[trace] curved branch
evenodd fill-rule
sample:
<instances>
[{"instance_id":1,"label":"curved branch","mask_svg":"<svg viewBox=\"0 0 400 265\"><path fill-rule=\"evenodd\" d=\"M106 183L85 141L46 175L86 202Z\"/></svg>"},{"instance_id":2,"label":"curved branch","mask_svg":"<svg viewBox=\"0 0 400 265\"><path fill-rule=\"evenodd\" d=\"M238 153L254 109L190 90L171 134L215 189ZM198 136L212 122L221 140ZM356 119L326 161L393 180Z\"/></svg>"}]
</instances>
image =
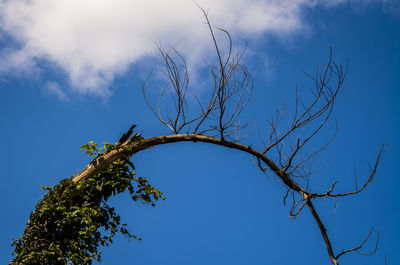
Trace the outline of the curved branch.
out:
<instances>
[{"instance_id":1,"label":"curved branch","mask_svg":"<svg viewBox=\"0 0 400 265\"><path fill-rule=\"evenodd\" d=\"M336 184L338 183L338 181L334 181L330 188L327 192L319 194L318 193L314 193L310 194L311 199L312 198L323 197L343 197L351 195L355 195L363 191L373 180L376 174L379 165L381 160L382 154L384 151L384 146L382 146L377 156L374 166L371 170L371 172L368 177L364 184L361 188L356 189L355 191L342 193L336 193L332 194Z\"/></svg>"},{"instance_id":2,"label":"curved branch","mask_svg":"<svg viewBox=\"0 0 400 265\"><path fill-rule=\"evenodd\" d=\"M277 175L288 188L299 193L304 199L306 204L310 210L319 228L329 254L330 259L334 265L338 265L339 264L334 254L332 246L325 227L311 201L310 194L301 188L298 183L293 180L270 159L261 152L250 147L239 143L229 142L209 136L190 134L176 134L178 135L159 136L145 139L136 137L131 138L122 145L116 149L109 152L100 157L96 158L75 177L73 179L74 182L78 182L84 179L99 173L114 161L124 156L128 155L130 156L141 151L160 145L179 142L201 142L214 144L245 152L255 157L267 165L269 169Z\"/></svg>"},{"instance_id":3,"label":"curved branch","mask_svg":"<svg viewBox=\"0 0 400 265\"><path fill-rule=\"evenodd\" d=\"M302 194L309 194L300 187L298 183L291 179L288 174L282 171L273 161L257 150L245 145L233 142L230 142L208 136L192 134L178 134L176 135L160 136L144 139L131 138L119 147L93 160L79 173L73 179L74 182L78 182L84 179L97 174L103 170L114 161L124 156L128 155L130 156L140 151L154 147L158 145L180 142L202 142L214 144L237 150L243 151L252 155L263 162L290 188Z\"/></svg>"},{"instance_id":4,"label":"curved branch","mask_svg":"<svg viewBox=\"0 0 400 265\"><path fill-rule=\"evenodd\" d=\"M336 256L336 260L337 259L343 255L354 251L362 255L369 256L373 255L376 253L379 241L379 232L377 232L377 238L376 243L374 248L371 252L367 253L361 252L360 250L365 244L369 239L371 235L374 230L372 227L369 233L365 239L356 247L351 249L344 250Z\"/></svg>"}]
</instances>

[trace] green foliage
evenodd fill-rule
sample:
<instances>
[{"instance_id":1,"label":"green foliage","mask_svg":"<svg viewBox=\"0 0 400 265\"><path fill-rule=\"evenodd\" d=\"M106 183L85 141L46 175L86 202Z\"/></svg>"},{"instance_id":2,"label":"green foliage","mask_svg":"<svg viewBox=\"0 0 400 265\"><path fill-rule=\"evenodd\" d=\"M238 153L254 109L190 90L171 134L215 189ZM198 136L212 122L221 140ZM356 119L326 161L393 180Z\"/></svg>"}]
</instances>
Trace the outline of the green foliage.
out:
<instances>
[{"instance_id":1,"label":"green foliage","mask_svg":"<svg viewBox=\"0 0 400 265\"><path fill-rule=\"evenodd\" d=\"M155 206L155 201L164 198L161 192L149 184L147 179L135 176L134 167L131 161L127 157L114 162L104 171L94 177L86 179L76 184L70 178L62 180L59 184L53 187L43 187L47 192L42 200L37 203L35 210L30 215L23 235L12 243L15 248L13 254L17 256L9 264L50 264L54 265L77 264L92 264L93 260L101 262L101 253L98 249L99 246L108 246L112 241L114 235L118 232L130 238L141 239L127 231L126 224L120 224L120 216L116 213L114 208L107 204L107 199L126 190L130 193L132 200L138 201ZM97 149L97 143L89 142L81 147L90 156L97 157L113 149L113 145L105 142L103 148Z\"/></svg>"}]
</instances>

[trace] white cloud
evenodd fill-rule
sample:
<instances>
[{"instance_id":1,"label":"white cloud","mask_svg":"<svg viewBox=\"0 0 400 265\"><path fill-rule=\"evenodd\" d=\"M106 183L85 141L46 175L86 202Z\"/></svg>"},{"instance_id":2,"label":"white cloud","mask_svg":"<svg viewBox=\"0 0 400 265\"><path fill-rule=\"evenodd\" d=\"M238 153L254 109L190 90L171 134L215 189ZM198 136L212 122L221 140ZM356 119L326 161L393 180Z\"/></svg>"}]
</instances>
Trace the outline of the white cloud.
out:
<instances>
[{"instance_id":1,"label":"white cloud","mask_svg":"<svg viewBox=\"0 0 400 265\"><path fill-rule=\"evenodd\" d=\"M54 95L61 101L68 101L69 99L62 89L58 83L53 81L50 81L46 83L45 87L44 87L47 92Z\"/></svg>"},{"instance_id":2,"label":"white cloud","mask_svg":"<svg viewBox=\"0 0 400 265\"><path fill-rule=\"evenodd\" d=\"M132 64L143 58L157 54L156 43L160 42L164 45L174 45L179 43L178 49L191 61L197 60L209 51L211 40L200 11L191 0L51 0L0 0L0 28L19 42L20 48L0 52L3 62L0 70L19 69L29 69L37 67L37 60L44 60L61 69L68 75L72 89L78 92L105 96L110 94L109 85L118 74L122 74ZM234 34L249 38L255 35L269 33L284 36L306 28L302 20L302 9L319 3L324 5L343 2L344 0L197 0L196 2L207 9L213 24L228 29Z\"/></svg>"},{"instance_id":3,"label":"white cloud","mask_svg":"<svg viewBox=\"0 0 400 265\"><path fill-rule=\"evenodd\" d=\"M391 13L395 15L400 15L400 1L396 0L383 0L384 4L384 11L390 13Z\"/></svg>"}]
</instances>

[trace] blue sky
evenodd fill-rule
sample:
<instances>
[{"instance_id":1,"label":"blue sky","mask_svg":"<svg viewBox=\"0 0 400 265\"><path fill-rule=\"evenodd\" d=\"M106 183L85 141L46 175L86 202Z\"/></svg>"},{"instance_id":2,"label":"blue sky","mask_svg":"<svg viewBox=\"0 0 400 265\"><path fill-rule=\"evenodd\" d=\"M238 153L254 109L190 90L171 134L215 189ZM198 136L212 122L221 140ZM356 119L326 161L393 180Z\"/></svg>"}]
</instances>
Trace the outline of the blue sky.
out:
<instances>
[{"instance_id":1,"label":"blue sky","mask_svg":"<svg viewBox=\"0 0 400 265\"><path fill-rule=\"evenodd\" d=\"M78 147L91 140L98 142L114 142L134 122L145 137L170 134L152 115L141 95L141 81L152 68L155 73L152 93L157 94L160 62L155 43L175 46L187 58L193 78L191 89L201 97L207 88L201 80L207 78L203 66L214 60L209 38L201 14L190 1L175 0L167 4L155 0L145 4L131 1L125 6L120 2L18 0L0 2L0 88L2 93L0 108L2 151L0 157L4 190L0 196L4 203L2 207L0 256L4 263L11 259L11 241L22 233L29 214L43 194L40 185L52 185L80 170L90 161ZM377 255L369 257L352 254L343 257L341 264L364 265L386 264L400 264L400 211L397 193L400 182L397 167L399 163L400 108L397 103L400 96L400 6L397 1L312 1L304 0L282 1L222 1L201 1L208 9L212 23L230 30L236 47L242 47L247 40L248 48L243 60L254 77L254 93L244 117L252 119L251 136L245 143L261 146L257 134L265 132L268 119L283 97L290 109L296 86L306 89L312 84L302 71L313 73L317 64L323 65L329 57L329 46L333 47L335 60L340 63L350 62L346 86L336 105L334 116L338 123L339 133L333 142L316 163L320 165L334 164L311 180L315 190L325 191L334 179L339 179L338 190L345 191L353 188L353 166L355 161L360 182L368 173L368 162L373 163L381 145L386 149L376 178L366 191L355 197L336 200L336 205L330 200L316 202L337 251L356 246L368 233L372 225L381 235ZM266 178L248 155L200 143L180 143L147 150L132 157L138 175L146 177L165 193L166 200L154 208L132 203L127 196L122 195L112 199L122 218L143 241L137 242L118 237L112 246L103 250L103 264L177 265L246 264L257 265L330 264L322 239L309 213L305 211L295 220L289 218L289 208L281 203L285 190L273 176ZM323 140L331 135L330 127L318 138Z\"/></svg>"}]
</instances>

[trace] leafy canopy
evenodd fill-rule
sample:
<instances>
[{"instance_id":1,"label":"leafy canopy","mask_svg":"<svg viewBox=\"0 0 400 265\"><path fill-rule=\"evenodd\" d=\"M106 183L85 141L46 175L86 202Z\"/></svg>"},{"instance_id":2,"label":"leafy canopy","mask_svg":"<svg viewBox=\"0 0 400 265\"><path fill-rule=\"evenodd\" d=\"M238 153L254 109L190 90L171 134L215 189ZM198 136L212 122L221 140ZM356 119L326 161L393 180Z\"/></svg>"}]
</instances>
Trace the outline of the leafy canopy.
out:
<instances>
[{"instance_id":1,"label":"leafy canopy","mask_svg":"<svg viewBox=\"0 0 400 265\"><path fill-rule=\"evenodd\" d=\"M57 265L74 264L90 265L94 261L101 261L101 253L98 249L99 246L108 246L117 232L134 239L142 240L128 231L125 224L121 224L120 217L116 212L107 202L110 197L128 190L133 201L138 201L155 206L155 202L159 199L165 199L161 191L149 184L147 178L135 177L134 166L127 156L112 163L106 170L91 178L85 179L77 183L72 182L72 177L63 180L57 185L53 187L42 187L47 192L42 200L38 202L35 209L30 215L23 235L12 243L15 248L13 254L17 256L9 264L53 264ZM80 147L90 156L97 157L113 149L114 145L106 143L99 150L97 144L92 141Z\"/></svg>"}]
</instances>

